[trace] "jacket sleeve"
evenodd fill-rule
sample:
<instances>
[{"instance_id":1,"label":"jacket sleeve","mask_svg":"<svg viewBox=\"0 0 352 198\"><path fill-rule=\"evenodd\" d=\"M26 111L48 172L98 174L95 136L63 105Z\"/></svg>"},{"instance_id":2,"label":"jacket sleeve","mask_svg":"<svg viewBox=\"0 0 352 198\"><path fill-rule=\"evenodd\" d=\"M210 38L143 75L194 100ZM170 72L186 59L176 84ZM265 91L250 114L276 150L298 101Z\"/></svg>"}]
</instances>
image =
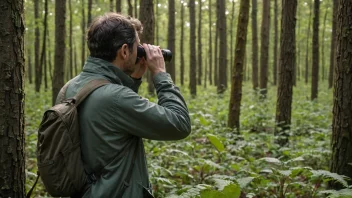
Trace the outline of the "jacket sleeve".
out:
<instances>
[{"instance_id":1,"label":"jacket sleeve","mask_svg":"<svg viewBox=\"0 0 352 198\"><path fill-rule=\"evenodd\" d=\"M165 73L158 73L154 78L154 83L158 97L158 104L153 103L127 88L123 88L117 98L116 97L115 111L117 111L117 116L114 121L118 130L127 133L147 139L160 140L178 140L187 137L191 131L191 124L187 106L178 88L173 83L169 74Z\"/></svg>"},{"instance_id":2,"label":"jacket sleeve","mask_svg":"<svg viewBox=\"0 0 352 198\"><path fill-rule=\"evenodd\" d=\"M136 79L131 77L134 82L134 83L130 88L136 93L138 93L139 88L142 82L141 77L140 79Z\"/></svg>"}]
</instances>

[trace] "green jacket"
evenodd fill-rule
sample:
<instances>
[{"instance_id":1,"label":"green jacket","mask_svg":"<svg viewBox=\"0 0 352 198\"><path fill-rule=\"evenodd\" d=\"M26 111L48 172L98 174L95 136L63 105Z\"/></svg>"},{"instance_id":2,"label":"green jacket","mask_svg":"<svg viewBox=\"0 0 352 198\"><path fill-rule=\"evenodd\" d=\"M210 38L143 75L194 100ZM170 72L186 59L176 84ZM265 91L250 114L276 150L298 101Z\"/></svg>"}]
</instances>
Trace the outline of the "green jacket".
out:
<instances>
[{"instance_id":1,"label":"green jacket","mask_svg":"<svg viewBox=\"0 0 352 198\"><path fill-rule=\"evenodd\" d=\"M89 57L85 64L82 72L72 80L66 92L65 98L74 96L85 84L94 79L106 79L112 83L99 88L89 95L78 108L78 112L80 125L82 158L86 167L89 167L92 171L101 173L97 180L84 195L84 197L97 197L110 198L116 197L123 184L129 168L132 164L133 155L136 145L138 150L130 181L130 185L126 190L123 197L127 197L136 198L143 197L143 187L151 191L151 186L149 182L144 146L142 138L156 140L178 140L187 137L191 131L191 125L188 110L185 102L179 90L174 84L169 74L165 73L159 73L154 76L154 84L158 98L158 104L153 103L142 97L137 94L141 81L139 80L134 80L110 63L101 59ZM127 147L125 155L119 156L126 146Z\"/></svg>"}]
</instances>

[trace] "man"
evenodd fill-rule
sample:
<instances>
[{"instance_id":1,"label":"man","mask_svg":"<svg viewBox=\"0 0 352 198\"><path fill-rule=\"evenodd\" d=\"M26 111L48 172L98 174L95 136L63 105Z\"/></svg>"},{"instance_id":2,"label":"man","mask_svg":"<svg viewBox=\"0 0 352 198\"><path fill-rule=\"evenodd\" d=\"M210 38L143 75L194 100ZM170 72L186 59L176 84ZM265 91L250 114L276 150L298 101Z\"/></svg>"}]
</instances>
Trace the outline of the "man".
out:
<instances>
[{"instance_id":1,"label":"man","mask_svg":"<svg viewBox=\"0 0 352 198\"><path fill-rule=\"evenodd\" d=\"M87 35L88 46L90 54L81 73L71 81L65 94L66 98L73 97L84 85L95 79L105 79L112 82L97 89L90 94L78 108L80 126L82 157L86 170L95 175L96 180L87 191L83 193L83 197L118 197L121 190L125 188L123 196L135 198L144 197L151 192L151 186L149 182L143 142L142 138L157 140L178 140L187 137L191 132L190 120L186 104L179 90L173 83L169 74L165 72L165 65L160 47L147 44L143 44L146 54L146 59L142 58L136 64L137 54L137 47L139 43L139 36L137 31L141 31L141 26L138 20L114 13L109 13L95 19L90 26ZM138 89L141 83L141 78L148 67L153 76L154 85L158 96L158 104L153 103L138 95ZM132 173L130 178L126 178L130 167L132 167Z\"/></svg>"}]
</instances>

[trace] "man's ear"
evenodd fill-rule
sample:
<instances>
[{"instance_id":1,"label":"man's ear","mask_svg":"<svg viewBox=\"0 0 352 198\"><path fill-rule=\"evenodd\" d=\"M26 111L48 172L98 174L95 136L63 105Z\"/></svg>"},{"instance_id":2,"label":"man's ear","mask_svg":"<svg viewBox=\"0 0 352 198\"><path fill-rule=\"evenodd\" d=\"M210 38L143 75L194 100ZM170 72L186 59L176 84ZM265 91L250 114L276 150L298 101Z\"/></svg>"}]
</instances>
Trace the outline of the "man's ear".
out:
<instances>
[{"instance_id":1,"label":"man's ear","mask_svg":"<svg viewBox=\"0 0 352 198\"><path fill-rule=\"evenodd\" d=\"M122 60L124 60L128 58L129 54L129 49L127 44L123 44L122 46L118 51L118 56L120 56Z\"/></svg>"}]
</instances>

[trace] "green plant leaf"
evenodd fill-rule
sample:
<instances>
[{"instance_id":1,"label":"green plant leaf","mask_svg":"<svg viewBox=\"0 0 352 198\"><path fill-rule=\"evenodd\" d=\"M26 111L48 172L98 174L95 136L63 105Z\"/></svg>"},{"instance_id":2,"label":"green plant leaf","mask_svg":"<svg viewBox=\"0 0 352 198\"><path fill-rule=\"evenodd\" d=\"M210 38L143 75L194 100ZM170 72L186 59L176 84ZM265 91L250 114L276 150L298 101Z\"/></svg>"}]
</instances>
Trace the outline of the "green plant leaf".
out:
<instances>
[{"instance_id":1,"label":"green plant leaf","mask_svg":"<svg viewBox=\"0 0 352 198\"><path fill-rule=\"evenodd\" d=\"M241 189L245 188L248 184L250 184L255 177L243 177L245 178L240 178L236 180L238 184L239 184Z\"/></svg>"},{"instance_id":2,"label":"green plant leaf","mask_svg":"<svg viewBox=\"0 0 352 198\"><path fill-rule=\"evenodd\" d=\"M265 157L258 160L262 160L265 161L269 163L281 165L282 163L279 159L270 157Z\"/></svg>"},{"instance_id":3,"label":"green plant leaf","mask_svg":"<svg viewBox=\"0 0 352 198\"><path fill-rule=\"evenodd\" d=\"M212 144L213 145L214 145L219 152L225 151L224 150L224 146L223 144L218 137L212 134L208 134L206 135L209 140Z\"/></svg>"},{"instance_id":4,"label":"green plant leaf","mask_svg":"<svg viewBox=\"0 0 352 198\"><path fill-rule=\"evenodd\" d=\"M346 179L350 179L348 177L334 173L329 172L331 171L321 170L311 170L311 173L315 176L320 176L324 178L330 178L328 179L336 181L338 182L344 186L344 187L348 187L348 183L347 183Z\"/></svg>"}]
</instances>

